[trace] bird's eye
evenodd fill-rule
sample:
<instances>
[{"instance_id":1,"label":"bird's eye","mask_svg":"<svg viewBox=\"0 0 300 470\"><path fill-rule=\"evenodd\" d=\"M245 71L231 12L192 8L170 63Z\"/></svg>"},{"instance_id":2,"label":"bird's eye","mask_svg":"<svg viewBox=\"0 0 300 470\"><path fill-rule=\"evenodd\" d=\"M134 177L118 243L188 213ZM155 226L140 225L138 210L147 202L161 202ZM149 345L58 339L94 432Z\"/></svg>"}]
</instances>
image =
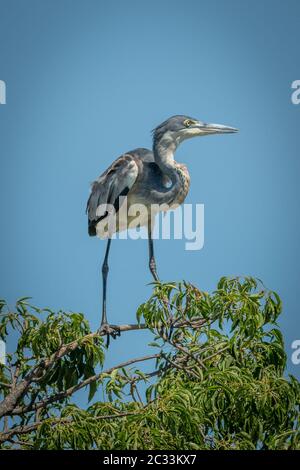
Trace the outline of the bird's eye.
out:
<instances>
[{"instance_id":1,"label":"bird's eye","mask_svg":"<svg viewBox=\"0 0 300 470\"><path fill-rule=\"evenodd\" d=\"M186 119L184 122L185 127L190 127L193 123L193 121L189 119Z\"/></svg>"}]
</instances>

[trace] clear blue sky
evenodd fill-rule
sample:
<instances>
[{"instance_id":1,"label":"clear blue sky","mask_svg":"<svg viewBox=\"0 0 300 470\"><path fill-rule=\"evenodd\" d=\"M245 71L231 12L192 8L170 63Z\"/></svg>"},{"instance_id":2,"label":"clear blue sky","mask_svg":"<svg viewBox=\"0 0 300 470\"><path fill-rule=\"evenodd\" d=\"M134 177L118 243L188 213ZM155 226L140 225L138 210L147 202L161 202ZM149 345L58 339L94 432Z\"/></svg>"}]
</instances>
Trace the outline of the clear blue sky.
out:
<instances>
[{"instance_id":1,"label":"clear blue sky","mask_svg":"<svg viewBox=\"0 0 300 470\"><path fill-rule=\"evenodd\" d=\"M84 312L94 329L100 322L100 267L105 246L103 242L88 237L85 208L90 182L123 152L139 146L151 146L150 129L172 114L187 114L203 120L237 126L241 131L237 135L202 138L184 143L177 153L177 160L187 164L192 177L191 190L186 202L205 203L205 247L200 251L184 251L184 240L157 240L156 249L159 272L162 280L188 280L205 290L213 290L220 276L247 274L262 278L267 286L279 292L285 305L281 321L290 357L290 342L300 338L299 301L300 265L299 181L300 107L291 103L291 82L299 78L300 1L252 0L127 1L75 0L0 0L0 78L7 84L7 104L0 106L0 205L1 221L0 244L0 294L11 302L22 295L31 295L36 305ZM146 240L121 240L112 243L108 298L109 319L115 323L134 322L136 307L150 295ZM145 332L131 332L113 342L109 354L108 364L145 353L150 335ZM292 366L289 359L289 370L300 377L300 366Z\"/></svg>"}]
</instances>

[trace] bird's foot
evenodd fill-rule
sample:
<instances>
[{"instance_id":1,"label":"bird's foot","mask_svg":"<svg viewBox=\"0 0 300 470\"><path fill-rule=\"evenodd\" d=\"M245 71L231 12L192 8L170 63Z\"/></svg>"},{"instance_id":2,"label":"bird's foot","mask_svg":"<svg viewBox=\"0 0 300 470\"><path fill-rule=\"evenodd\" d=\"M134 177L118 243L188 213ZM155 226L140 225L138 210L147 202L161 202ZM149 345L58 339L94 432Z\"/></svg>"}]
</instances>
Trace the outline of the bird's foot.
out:
<instances>
[{"instance_id":1,"label":"bird's foot","mask_svg":"<svg viewBox=\"0 0 300 470\"><path fill-rule=\"evenodd\" d=\"M108 347L110 342L110 338L111 336L114 340L115 339L121 334L119 326L115 325L110 325L106 323L103 323L100 327L98 331L98 334L102 336L107 336L106 346Z\"/></svg>"}]
</instances>

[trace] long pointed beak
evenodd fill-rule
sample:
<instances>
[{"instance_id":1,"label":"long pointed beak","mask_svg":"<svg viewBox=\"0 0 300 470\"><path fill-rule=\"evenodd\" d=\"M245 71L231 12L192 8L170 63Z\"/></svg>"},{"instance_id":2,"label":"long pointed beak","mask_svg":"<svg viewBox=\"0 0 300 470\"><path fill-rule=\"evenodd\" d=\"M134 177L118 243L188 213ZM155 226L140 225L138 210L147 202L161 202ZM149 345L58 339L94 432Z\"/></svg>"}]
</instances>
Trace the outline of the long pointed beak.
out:
<instances>
[{"instance_id":1,"label":"long pointed beak","mask_svg":"<svg viewBox=\"0 0 300 470\"><path fill-rule=\"evenodd\" d=\"M230 133L234 133L238 132L238 129L233 127L218 124L208 123L199 123L199 128L206 134L219 134Z\"/></svg>"}]
</instances>

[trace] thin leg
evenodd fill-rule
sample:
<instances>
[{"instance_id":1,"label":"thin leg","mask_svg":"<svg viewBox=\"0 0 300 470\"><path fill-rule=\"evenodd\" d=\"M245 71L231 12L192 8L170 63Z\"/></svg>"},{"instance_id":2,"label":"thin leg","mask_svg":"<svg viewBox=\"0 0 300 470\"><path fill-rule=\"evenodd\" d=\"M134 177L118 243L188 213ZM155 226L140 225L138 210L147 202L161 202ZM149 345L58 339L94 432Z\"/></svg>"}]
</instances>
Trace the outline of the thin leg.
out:
<instances>
[{"instance_id":1,"label":"thin leg","mask_svg":"<svg viewBox=\"0 0 300 470\"><path fill-rule=\"evenodd\" d=\"M150 220L148 223L148 233L149 253L149 267L152 275L155 281L159 281L158 275L157 272L155 259L154 254L154 249L152 235L152 224Z\"/></svg>"},{"instance_id":2,"label":"thin leg","mask_svg":"<svg viewBox=\"0 0 300 470\"><path fill-rule=\"evenodd\" d=\"M149 253L149 267L151 272L154 279L154 280L159 282L159 278L157 272L155 258L154 253L154 249L152 235L152 225L151 221L148 221L148 231ZM170 328L168 336L169 340L170 339L172 335L174 327L174 322L173 315L170 308L167 297L163 301L169 313Z\"/></svg>"},{"instance_id":3,"label":"thin leg","mask_svg":"<svg viewBox=\"0 0 300 470\"><path fill-rule=\"evenodd\" d=\"M101 326L105 324L106 326L107 322L106 303L107 283L107 278L109 269L108 262L109 251L110 251L111 240L109 237L107 244L105 255L102 267L102 273L103 287L102 308L102 313Z\"/></svg>"},{"instance_id":4,"label":"thin leg","mask_svg":"<svg viewBox=\"0 0 300 470\"><path fill-rule=\"evenodd\" d=\"M106 345L109 346L110 334L115 340L116 336L120 336L120 331L118 327L114 325L109 325L107 320L106 305L107 283L107 278L109 269L108 262L109 250L110 252L111 239L108 239L105 255L102 267L103 292L102 303L102 316L100 329L100 333L107 335L107 341Z\"/></svg>"}]
</instances>

